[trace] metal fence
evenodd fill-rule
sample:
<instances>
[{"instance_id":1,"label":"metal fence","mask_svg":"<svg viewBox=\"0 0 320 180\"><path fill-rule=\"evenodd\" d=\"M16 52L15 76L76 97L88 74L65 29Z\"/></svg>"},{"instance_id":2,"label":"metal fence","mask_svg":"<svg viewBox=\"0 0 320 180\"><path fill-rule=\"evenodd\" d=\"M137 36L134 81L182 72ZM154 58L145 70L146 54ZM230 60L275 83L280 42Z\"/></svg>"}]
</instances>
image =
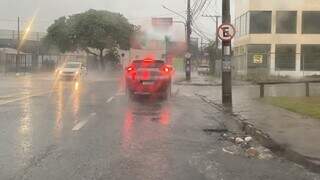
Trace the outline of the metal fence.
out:
<instances>
[{"instance_id":1,"label":"metal fence","mask_svg":"<svg viewBox=\"0 0 320 180\"><path fill-rule=\"evenodd\" d=\"M53 71L59 66L65 62L71 60L80 60L84 62L87 62L87 56L75 55L71 55L49 54L25 54L25 53L18 56L16 55L18 54L1 54L0 57L0 74L16 73L37 72L43 72L47 71L48 72Z\"/></svg>"}]
</instances>

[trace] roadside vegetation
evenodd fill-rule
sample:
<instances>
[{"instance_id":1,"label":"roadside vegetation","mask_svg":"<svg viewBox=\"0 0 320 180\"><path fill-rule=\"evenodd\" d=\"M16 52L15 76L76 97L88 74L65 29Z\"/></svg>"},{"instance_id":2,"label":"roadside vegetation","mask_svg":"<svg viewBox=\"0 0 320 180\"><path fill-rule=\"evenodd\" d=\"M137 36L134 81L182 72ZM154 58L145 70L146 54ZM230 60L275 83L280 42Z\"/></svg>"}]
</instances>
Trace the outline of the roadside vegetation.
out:
<instances>
[{"instance_id":1,"label":"roadside vegetation","mask_svg":"<svg viewBox=\"0 0 320 180\"><path fill-rule=\"evenodd\" d=\"M272 105L280 107L288 110L294 112L304 115L306 115L315 118L320 119L320 97L267 97L263 99L263 101Z\"/></svg>"}]
</instances>

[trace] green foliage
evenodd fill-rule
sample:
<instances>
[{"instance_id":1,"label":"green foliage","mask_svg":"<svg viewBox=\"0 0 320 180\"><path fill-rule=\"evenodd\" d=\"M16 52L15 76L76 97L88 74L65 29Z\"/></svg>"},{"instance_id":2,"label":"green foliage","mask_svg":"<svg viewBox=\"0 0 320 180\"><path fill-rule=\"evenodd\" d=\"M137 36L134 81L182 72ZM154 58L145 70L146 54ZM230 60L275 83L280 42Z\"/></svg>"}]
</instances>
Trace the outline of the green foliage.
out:
<instances>
[{"instance_id":1,"label":"green foliage","mask_svg":"<svg viewBox=\"0 0 320 180\"><path fill-rule=\"evenodd\" d=\"M83 13L77 14L67 17L62 17L55 21L48 29L48 34L45 41L54 45L58 47L60 51L64 52L68 51L72 51L77 49L81 49L98 56L95 52L89 50L91 49L95 49L101 52L105 49L111 49L115 47L119 47L123 49L130 49L130 39L134 32L134 26L128 22L128 21L122 14L106 11L90 10Z\"/></svg>"},{"instance_id":2,"label":"green foliage","mask_svg":"<svg viewBox=\"0 0 320 180\"><path fill-rule=\"evenodd\" d=\"M221 49L218 49L217 53L216 50L216 46L215 42L210 42L208 47L205 48L205 52L209 54L210 60L211 61L215 61L215 59L221 59L221 54L222 56Z\"/></svg>"},{"instance_id":3,"label":"green foliage","mask_svg":"<svg viewBox=\"0 0 320 180\"><path fill-rule=\"evenodd\" d=\"M218 51L216 51L216 43L212 41L211 41L208 46L208 47L205 48L204 51L209 54L209 65L211 74L213 74L215 70L215 62L217 59L221 59L222 58L222 54L221 49L218 48Z\"/></svg>"},{"instance_id":4,"label":"green foliage","mask_svg":"<svg viewBox=\"0 0 320 180\"><path fill-rule=\"evenodd\" d=\"M48 47L51 45L53 45L57 47L61 52L65 52L73 49L73 46L70 40L69 35L70 31L70 27L67 23L67 19L66 17L62 17L58 19L47 29L48 33L45 39L44 40L44 44Z\"/></svg>"}]
</instances>

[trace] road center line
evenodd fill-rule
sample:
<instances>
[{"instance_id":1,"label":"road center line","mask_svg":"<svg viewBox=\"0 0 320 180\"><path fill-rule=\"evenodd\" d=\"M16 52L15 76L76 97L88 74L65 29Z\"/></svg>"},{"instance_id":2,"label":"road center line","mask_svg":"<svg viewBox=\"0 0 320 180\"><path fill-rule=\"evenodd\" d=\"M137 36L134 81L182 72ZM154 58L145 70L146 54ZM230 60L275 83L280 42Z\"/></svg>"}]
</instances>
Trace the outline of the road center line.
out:
<instances>
[{"instance_id":1,"label":"road center line","mask_svg":"<svg viewBox=\"0 0 320 180\"><path fill-rule=\"evenodd\" d=\"M87 122L88 124L89 119L86 120L82 121L81 121L71 130L73 131L77 131L81 129Z\"/></svg>"},{"instance_id":2,"label":"road center line","mask_svg":"<svg viewBox=\"0 0 320 180\"><path fill-rule=\"evenodd\" d=\"M113 96L111 97L107 100L107 103L109 103L115 98Z\"/></svg>"},{"instance_id":3,"label":"road center line","mask_svg":"<svg viewBox=\"0 0 320 180\"><path fill-rule=\"evenodd\" d=\"M96 113L91 113L89 117L85 120L81 121L74 126L72 130L73 131L78 131L83 127L89 122L90 118L96 115Z\"/></svg>"}]
</instances>

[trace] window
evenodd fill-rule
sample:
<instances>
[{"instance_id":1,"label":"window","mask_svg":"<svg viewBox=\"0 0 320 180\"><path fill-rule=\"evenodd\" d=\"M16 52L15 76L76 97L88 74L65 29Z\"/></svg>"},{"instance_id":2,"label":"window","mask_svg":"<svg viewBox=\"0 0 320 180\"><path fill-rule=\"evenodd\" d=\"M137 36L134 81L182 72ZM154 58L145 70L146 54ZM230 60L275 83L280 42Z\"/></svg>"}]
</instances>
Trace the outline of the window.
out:
<instances>
[{"instance_id":1,"label":"window","mask_svg":"<svg viewBox=\"0 0 320 180\"><path fill-rule=\"evenodd\" d=\"M320 69L320 44L318 45L302 45L301 48L302 53L301 56L301 70L312 71L319 71Z\"/></svg>"},{"instance_id":2,"label":"window","mask_svg":"<svg viewBox=\"0 0 320 180\"><path fill-rule=\"evenodd\" d=\"M250 33L252 34L267 33L271 33L271 18L272 12L270 11L251 11L250 14Z\"/></svg>"},{"instance_id":3,"label":"window","mask_svg":"<svg viewBox=\"0 0 320 180\"><path fill-rule=\"evenodd\" d=\"M247 46L248 50L248 67L253 68L266 68L268 65L268 61L270 53L271 45L269 44L251 44Z\"/></svg>"},{"instance_id":4,"label":"window","mask_svg":"<svg viewBox=\"0 0 320 180\"><path fill-rule=\"evenodd\" d=\"M297 12L295 11L277 11L276 20L276 32L279 33L296 33L297 29Z\"/></svg>"},{"instance_id":5,"label":"window","mask_svg":"<svg viewBox=\"0 0 320 180\"><path fill-rule=\"evenodd\" d=\"M248 14L250 13L246 13L242 15L235 19L236 36L236 37L240 37L248 34Z\"/></svg>"},{"instance_id":6,"label":"window","mask_svg":"<svg viewBox=\"0 0 320 180\"><path fill-rule=\"evenodd\" d=\"M302 15L302 33L307 34L319 34L320 32L320 25L319 21L320 17L320 11L304 11Z\"/></svg>"},{"instance_id":7,"label":"window","mask_svg":"<svg viewBox=\"0 0 320 180\"><path fill-rule=\"evenodd\" d=\"M246 17L247 14L245 14L241 16L241 26L240 27L241 31L240 36L246 35L247 34L246 29L247 20Z\"/></svg>"},{"instance_id":8,"label":"window","mask_svg":"<svg viewBox=\"0 0 320 180\"><path fill-rule=\"evenodd\" d=\"M240 18L236 18L235 22L236 32L236 37L240 37Z\"/></svg>"},{"instance_id":9,"label":"window","mask_svg":"<svg viewBox=\"0 0 320 180\"><path fill-rule=\"evenodd\" d=\"M296 45L276 45L275 56L275 64L276 70L295 70L296 62Z\"/></svg>"}]
</instances>

